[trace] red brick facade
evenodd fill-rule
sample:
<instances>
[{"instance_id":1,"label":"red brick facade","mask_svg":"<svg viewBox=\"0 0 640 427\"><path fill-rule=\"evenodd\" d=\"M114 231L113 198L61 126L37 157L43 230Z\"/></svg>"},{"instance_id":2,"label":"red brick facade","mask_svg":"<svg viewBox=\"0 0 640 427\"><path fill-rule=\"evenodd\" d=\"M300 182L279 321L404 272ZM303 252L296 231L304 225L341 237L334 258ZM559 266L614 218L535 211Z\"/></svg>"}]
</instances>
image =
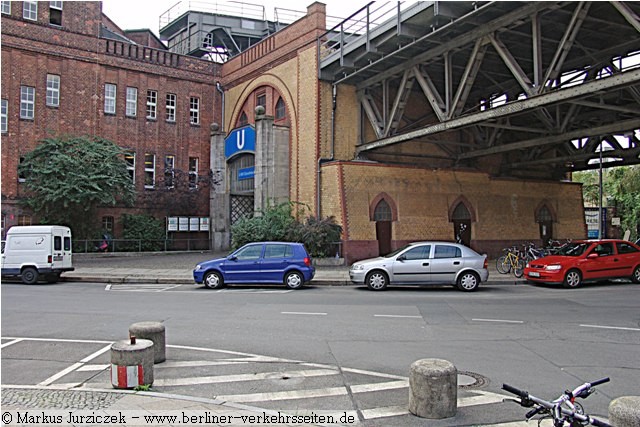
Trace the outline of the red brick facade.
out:
<instances>
[{"instance_id":1,"label":"red brick facade","mask_svg":"<svg viewBox=\"0 0 640 427\"><path fill-rule=\"evenodd\" d=\"M32 150L43 139L67 134L101 136L135 153L135 183L137 198L135 208L102 208L95 226L100 227L100 216L115 217L115 234L120 233L119 220L122 213L148 213L161 220L168 216L192 216L209 217L209 136L211 123L220 121L221 97L215 86L220 74L219 65L199 59L173 54L168 51L101 37L101 25L119 35L125 34L101 13L101 2L63 2L61 26L50 24L50 2L38 2L37 21L23 18L22 2L11 2L11 15L2 14L2 99L7 105L7 132L2 132L2 216L5 229L31 213L24 210L18 203L24 191L16 172L20 158ZM34 118L21 118L21 85L35 89ZM59 76L59 106L49 106L46 101L48 75ZM173 156L176 187L168 190L164 182L166 156ZM105 84L116 85L115 113L105 112ZM147 118L147 91L156 91L155 118ZM197 158L198 188L188 189L189 164L194 165ZM175 121L166 120L167 94L175 98ZM127 93L137 91L137 100L127 113ZM152 169L155 180L153 187L145 186L145 173L150 177ZM194 118L192 99L198 99L197 123L191 123ZM145 159L155 161L155 166L148 163L145 171Z\"/></svg>"}]
</instances>

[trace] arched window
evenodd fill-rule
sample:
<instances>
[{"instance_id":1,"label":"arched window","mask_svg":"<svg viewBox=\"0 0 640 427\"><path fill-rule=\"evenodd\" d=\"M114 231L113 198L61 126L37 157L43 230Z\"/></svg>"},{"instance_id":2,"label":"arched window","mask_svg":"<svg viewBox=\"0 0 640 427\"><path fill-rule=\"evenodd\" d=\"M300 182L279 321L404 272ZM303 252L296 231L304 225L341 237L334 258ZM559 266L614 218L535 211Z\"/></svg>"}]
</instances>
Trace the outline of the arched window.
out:
<instances>
[{"instance_id":1,"label":"arched window","mask_svg":"<svg viewBox=\"0 0 640 427\"><path fill-rule=\"evenodd\" d=\"M244 126L248 124L248 119L246 113L243 111L238 120L238 125L239 127Z\"/></svg>"},{"instance_id":2,"label":"arched window","mask_svg":"<svg viewBox=\"0 0 640 427\"><path fill-rule=\"evenodd\" d=\"M471 220L471 215L465 204L461 202L456 207L453 213L452 218L454 220Z\"/></svg>"},{"instance_id":3,"label":"arched window","mask_svg":"<svg viewBox=\"0 0 640 427\"><path fill-rule=\"evenodd\" d=\"M285 118L286 114L286 109L285 104L282 98L280 96L276 104L275 111L275 119L281 119Z\"/></svg>"},{"instance_id":4,"label":"arched window","mask_svg":"<svg viewBox=\"0 0 640 427\"><path fill-rule=\"evenodd\" d=\"M540 223L545 222L552 222L553 220L551 213L547 207L548 206L544 206L538 211L536 220Z\"/></svg>"},{"instance_id":5,"label":"arched window","mask_svg":"<svg viewBox=\"0 0 640 427\"><path fill-rule=\"evenodd\" d=\"M392 221L392 212L390 207L388 203L383 199L377 205L374 212L374 221Z\"/></svg>"}]
</instances>

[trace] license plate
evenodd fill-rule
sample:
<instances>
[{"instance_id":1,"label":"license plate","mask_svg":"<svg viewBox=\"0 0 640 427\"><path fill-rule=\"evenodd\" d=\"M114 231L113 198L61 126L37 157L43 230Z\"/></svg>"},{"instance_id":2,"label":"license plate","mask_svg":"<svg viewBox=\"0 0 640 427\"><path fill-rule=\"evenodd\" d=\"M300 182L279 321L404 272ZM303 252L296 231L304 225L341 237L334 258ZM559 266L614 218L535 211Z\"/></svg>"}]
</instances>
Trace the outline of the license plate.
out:
<instances>
[{"instance_id":1,"label":"license plate","mask_svg":"<svg viewBox=\"0 0 640 427\"><path fill-rule=\"evenodd\" d=\"M536 272L530 272L529 275L531 277L540 277L540 273Z\"/></svg>"}]
</instances>

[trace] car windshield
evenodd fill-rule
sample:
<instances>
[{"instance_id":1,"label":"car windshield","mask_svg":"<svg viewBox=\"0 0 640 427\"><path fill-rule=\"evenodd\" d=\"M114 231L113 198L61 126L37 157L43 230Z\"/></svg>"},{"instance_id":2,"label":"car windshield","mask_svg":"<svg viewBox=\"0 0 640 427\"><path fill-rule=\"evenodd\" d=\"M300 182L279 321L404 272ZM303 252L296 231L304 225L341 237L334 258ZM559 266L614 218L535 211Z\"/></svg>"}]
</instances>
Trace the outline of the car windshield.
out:
<instances>
[{"instance_id":1,"label":"car windshield","mask_svg":"<svg viewBox=\"0 0 640 427\"><path fill-rule=\"evenodd\" d=\"M389 258L396 256L398 254L413 245L407 245L405 246L400 248L390 253L385 255L381 255L382 257Z\"/></svg>"},{"instance_id":2,"label":"car windshield","mask_svg":"<svg viewBox=\"0 0 640 427\"><path fill-rule=\"evenodd\" d=\"M570 243L565 246L559 251L559 255L568 256L579 256L583 254L590 245L586 243Z\"/></svg>"}]
</instances>

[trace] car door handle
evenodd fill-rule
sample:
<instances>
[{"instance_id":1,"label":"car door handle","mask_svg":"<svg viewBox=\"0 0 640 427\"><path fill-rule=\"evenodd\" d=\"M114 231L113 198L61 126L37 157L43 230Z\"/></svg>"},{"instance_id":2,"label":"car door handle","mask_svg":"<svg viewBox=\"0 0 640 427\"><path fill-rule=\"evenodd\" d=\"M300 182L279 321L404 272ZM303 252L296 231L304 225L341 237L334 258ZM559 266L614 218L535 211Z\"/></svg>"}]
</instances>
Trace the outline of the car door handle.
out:
<instances>
[{"instance_id":1,"label":"car door handle","mask_svg":"<svg viewBox=\"0 0 640 427\"><path fill-rule=\"evenodd\" d=\"M421 265L425 266L429 266L429 263L424 263Z\"/></svg>"},{"instance_id":2,"label":"car door handle","mask_svg":"<svg viewBox=\"0 0 640 427\"><path fill-rule=\"evenodd\" d=\"M452 263L455 265L460 265L460 262L458 261Z\"/></svg>"}]
</instances>

